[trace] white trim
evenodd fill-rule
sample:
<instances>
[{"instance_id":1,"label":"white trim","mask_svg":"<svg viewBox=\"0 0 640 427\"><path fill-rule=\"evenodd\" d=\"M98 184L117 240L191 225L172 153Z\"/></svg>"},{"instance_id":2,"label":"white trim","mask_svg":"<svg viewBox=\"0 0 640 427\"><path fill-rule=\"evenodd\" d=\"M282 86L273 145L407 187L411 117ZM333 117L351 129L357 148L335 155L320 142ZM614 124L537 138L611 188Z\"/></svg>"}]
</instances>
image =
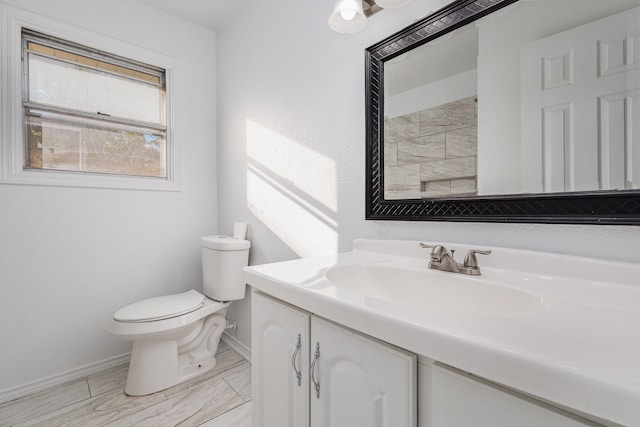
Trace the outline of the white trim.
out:
<instances>
[{"instance_id":1,"label":"white trim","mask_svg":"<svg viewBox=\"0 0 640 427\"><path fill-rule=\"evenodd\" d=\"M19 386L3 390L0 390L0 404L57 386L98 373L111 368L128 363L131 353L124 354L93 363L39 380Z\"/></svg>"},{"instance_id":2,"label":"white trim","mask_svg":"<svg viewBox=\"0 0 640 427\"><path fill-rule=\"evenodd\" d=\"M63 23L29 12L0 4L0 69L5 70L0 81L0 130L0 184L15 184L152 190L167 191L180 191L181 163L178 132L175 127L174 118L174 99L177 92L174 76L179 62L166 55L122 41ZM137 60L166 70L167 102L167 154L169 158L167 166L167 179L127 176L36 170L23 170L24 154L22 115L22 101L21 30L24 27L59 38L78 43L100 50Z\"/></svg>"},{"instance_id":3,"label":"white trim","mask_svg":"<svg viewBox=\"0 0 640 427\"><path fill-rule=\"evenodd\" d=\"M5 111L8 100L8 93L5 92L10 86L8 72L3 72L8 69L8 64L4 64L7 60L9 44L6 36L8 32L7 25L6 11L2 4L0 4L0 183L4 174L5 166L4 166L7 161L7 154L4 148L6 144L3 142L9 140L8 125L7 121L8 115Z\"/></svg>"},{"instance_id":4,"label":"white trim","mask_svg":"<svg viewBox=\"0 0 640 427\"><path fill-rule=\"evenodd\" d=\"M231 348L237 352L244 358L249 362L251 362L251 349L242 343L235 337L231 335L225 331L223 334L221 339L227 343Z\"/></svg>"}]
</instances>

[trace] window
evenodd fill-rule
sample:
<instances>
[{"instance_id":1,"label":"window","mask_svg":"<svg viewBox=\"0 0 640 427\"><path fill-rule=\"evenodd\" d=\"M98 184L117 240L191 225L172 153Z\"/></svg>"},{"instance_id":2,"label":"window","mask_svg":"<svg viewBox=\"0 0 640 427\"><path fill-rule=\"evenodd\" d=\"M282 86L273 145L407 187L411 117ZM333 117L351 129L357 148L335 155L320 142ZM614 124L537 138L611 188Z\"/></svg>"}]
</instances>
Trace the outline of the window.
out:
<instances>
[{"instance_id":1,"label":"window","mask_svg":"<svg viewBox=\"0 0 640 427\"><path fill-rule=\"evenodd\" d=\"M147 177L167 180L169 173L167 130L166 70L29 30L22 29L22 92L24 159L24 170L60 171Z\"/></svg>"}]
</instances>

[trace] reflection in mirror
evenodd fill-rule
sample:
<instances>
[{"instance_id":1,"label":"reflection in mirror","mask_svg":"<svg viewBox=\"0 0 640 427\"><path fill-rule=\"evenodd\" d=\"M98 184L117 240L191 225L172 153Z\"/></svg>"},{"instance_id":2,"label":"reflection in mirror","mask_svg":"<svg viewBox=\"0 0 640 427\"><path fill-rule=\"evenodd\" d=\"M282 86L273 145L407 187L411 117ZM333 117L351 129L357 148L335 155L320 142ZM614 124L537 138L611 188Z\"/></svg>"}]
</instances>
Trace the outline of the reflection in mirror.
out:
<instances>
[{"instance_id":1,"label":"reflection in mirror","mask_svg":"<svg viewBox=\"0 0 640 427\"><path fill-rule=\"evenodd\" d=\"M388 200L587 191L640 189L640 0L521 0L489 15L384 62L384 125L383 145L384 199Z\"/></svg>"}]
</instances>

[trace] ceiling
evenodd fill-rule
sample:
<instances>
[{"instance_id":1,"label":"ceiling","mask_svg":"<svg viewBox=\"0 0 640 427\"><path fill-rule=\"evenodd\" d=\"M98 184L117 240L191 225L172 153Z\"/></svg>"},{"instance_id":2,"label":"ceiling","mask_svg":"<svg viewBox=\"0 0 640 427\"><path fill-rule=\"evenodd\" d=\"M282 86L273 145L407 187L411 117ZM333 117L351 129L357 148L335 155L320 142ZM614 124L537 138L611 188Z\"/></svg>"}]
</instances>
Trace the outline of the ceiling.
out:
<instances>
[{"instance_id":1,"label":"ceiling","mask_svg":"<svg viewBox=\"0 0 640 427\"><path fill-rule=\"evenodd\" d=\"M251 0L182 0L178 1L174 0L138 0L139 2L185 20L213 31L215 31L235 17Z\"/></svg>"}]
</instances>

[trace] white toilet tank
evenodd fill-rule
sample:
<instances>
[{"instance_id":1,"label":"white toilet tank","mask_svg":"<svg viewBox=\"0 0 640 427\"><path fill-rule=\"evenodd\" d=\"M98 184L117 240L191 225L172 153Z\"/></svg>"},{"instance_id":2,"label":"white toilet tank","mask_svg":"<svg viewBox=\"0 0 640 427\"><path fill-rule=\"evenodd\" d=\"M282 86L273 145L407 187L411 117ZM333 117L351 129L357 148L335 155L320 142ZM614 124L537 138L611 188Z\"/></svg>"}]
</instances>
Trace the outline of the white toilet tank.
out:
<instances>
[{"instance_id":1,"label":"white toilet tank","mask_svg":"<svg viewBox=\"0 0 640 427\"><path fill-rule=\"evenodd\" d=\"M219 301L227 301L244 299L246 286L241 276L242 268L248 265L248 257L250 245L250 241L226 236L201 236L201 246L204 284L203 289L204 294L210 298Z\"/></svg>"}]
</instances>

